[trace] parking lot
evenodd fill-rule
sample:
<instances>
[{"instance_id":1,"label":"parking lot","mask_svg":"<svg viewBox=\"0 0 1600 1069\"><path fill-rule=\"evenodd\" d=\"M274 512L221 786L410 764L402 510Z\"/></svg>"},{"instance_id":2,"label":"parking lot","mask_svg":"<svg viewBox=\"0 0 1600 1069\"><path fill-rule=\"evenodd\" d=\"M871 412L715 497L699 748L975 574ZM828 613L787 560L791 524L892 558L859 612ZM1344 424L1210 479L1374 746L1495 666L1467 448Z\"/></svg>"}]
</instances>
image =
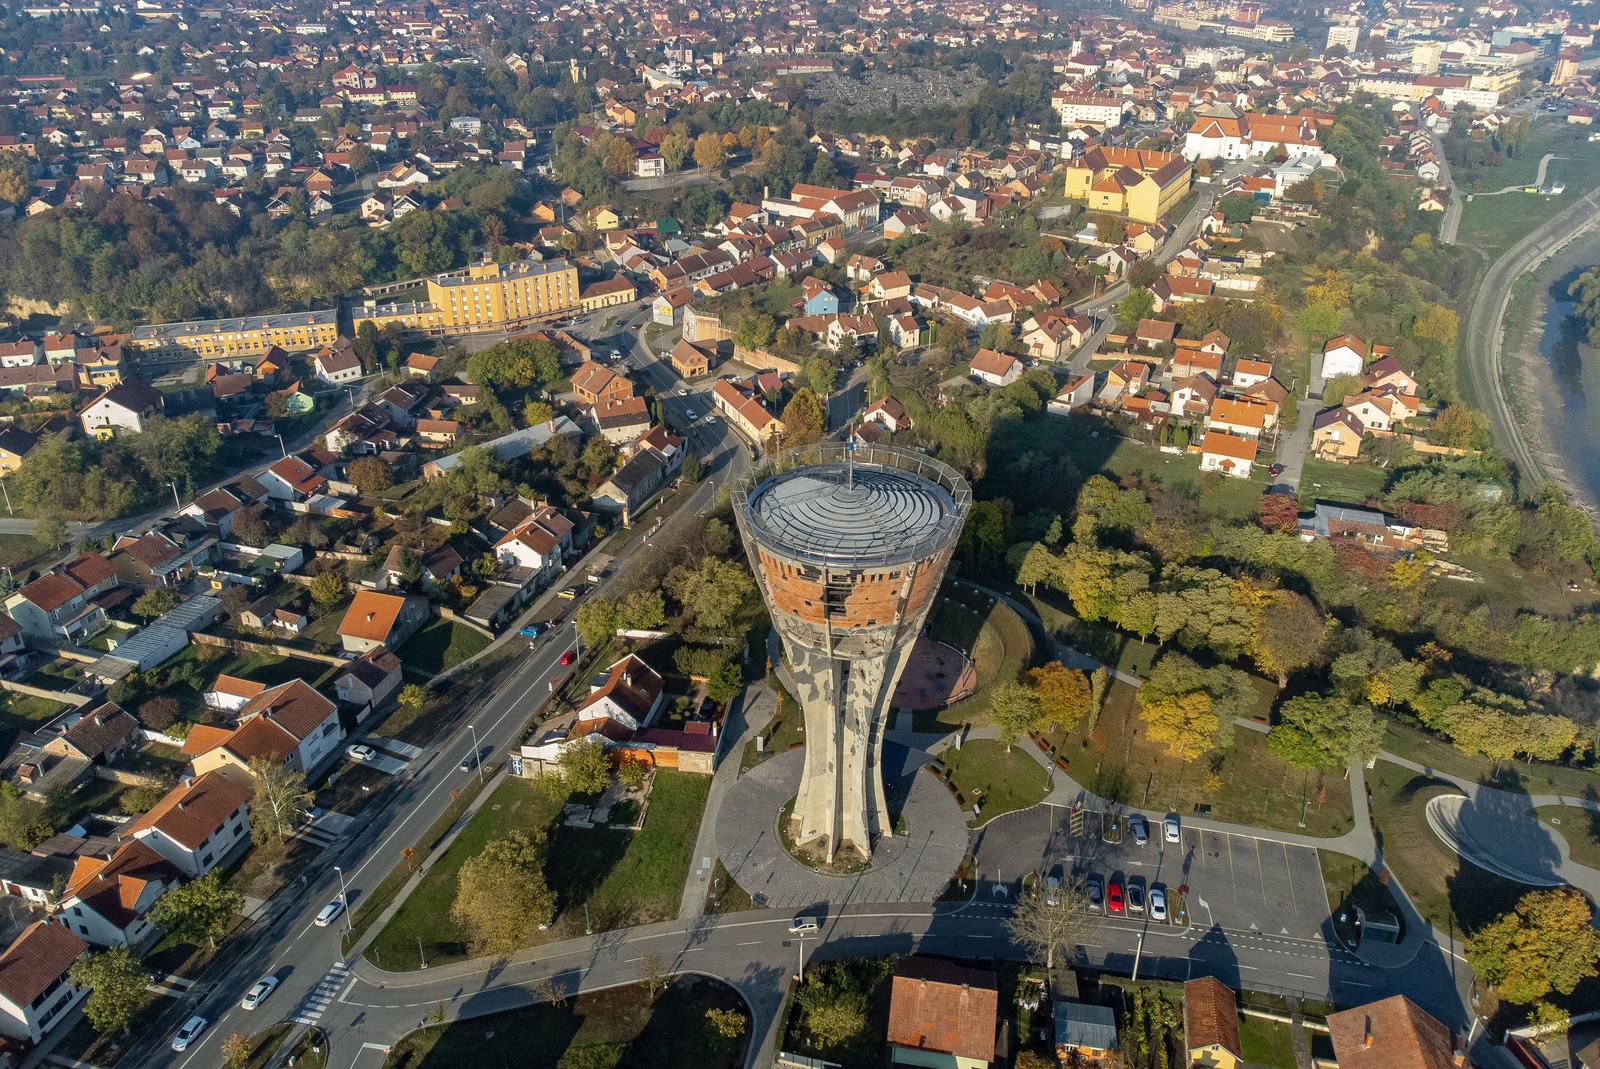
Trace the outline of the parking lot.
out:
<instances>
[{"instance_id":1,"label":"parking lot","mask_svg":"<svg viewBox=\"0 0 1600 1069\"><path fill-rule=\"evenodd\" d=\"M1329 913L1316 850L1265 839L1182 826L1179 843L1165 842L1160 820L1150 821L1148 844L1139 847L1124 817L1120 842L1107 842L1107 821L1103 813L1085 812L1082 835L1073 836L1067 809L1027 811L1000 819L986 829L977 851L981 878L1012 883L1031 872L1048 873L1056 866L1080 876L1098 874L1106 883L1118 878L1125 888L1130 878L1141 877L1147 887L1161 885L1171 891L1185 887L1190 925L1318 940Z\"/></svg>"}]
</instances>

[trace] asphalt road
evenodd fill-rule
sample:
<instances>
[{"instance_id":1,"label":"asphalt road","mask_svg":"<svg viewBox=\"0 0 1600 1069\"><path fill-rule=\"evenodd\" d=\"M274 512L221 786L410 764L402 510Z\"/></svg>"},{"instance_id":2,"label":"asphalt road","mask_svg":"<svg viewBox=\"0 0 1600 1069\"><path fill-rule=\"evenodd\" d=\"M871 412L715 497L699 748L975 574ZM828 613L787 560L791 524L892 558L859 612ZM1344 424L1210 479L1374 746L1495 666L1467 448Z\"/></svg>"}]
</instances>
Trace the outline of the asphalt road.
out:
<instances>
[{"instance_id":1,"label":"asphalt road","mask_svg":"<svg viewBox=\"0 0 1600 1069\"><path fill-rule=\"evenodd\" d=\"M1470 300L1462 362L1467 392L1489 415L1496 441L1516 466L1522 486L1529 489L1542 469L1522 433L1519 421L1506 400L1501 365L1505 318L1516 281L1575 237L1600 221L1600 190L1593 190L1522 238L1487 269Z\"/></svg>"}]
</instances>

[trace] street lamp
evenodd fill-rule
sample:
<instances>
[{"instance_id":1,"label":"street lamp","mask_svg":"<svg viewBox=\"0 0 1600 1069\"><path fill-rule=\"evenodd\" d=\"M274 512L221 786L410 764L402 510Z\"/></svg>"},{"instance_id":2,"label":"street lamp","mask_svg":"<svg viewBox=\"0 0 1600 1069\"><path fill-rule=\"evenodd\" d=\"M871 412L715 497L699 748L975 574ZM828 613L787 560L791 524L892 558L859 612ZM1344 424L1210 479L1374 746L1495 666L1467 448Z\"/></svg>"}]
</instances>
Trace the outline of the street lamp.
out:
<instances>
[{"instance_id":1,"label":"street lamp","mask_svg":"<svg viewBox=\"0 0 1600 1069\"><path fill-rule=\"evenodd\" d=\"M484 780L482 765L482 755L474 725L469 724L469 730L472 732L474 745L473 755L481 785Z\"/></svg>"},{"instance_id":2,"label":"street lamp","mask_svg":"<svg viewBox=\"0 0 1600 1069\"><path fill-rule=\"evenodd\" d=\"M339 876L341 891L340 892L340 900L345 908L347 934L353 931L350 925L350 920L348 906L348 899L343 872L341 866L334 866L335 871Z\"/></svg>"}]
</instances>

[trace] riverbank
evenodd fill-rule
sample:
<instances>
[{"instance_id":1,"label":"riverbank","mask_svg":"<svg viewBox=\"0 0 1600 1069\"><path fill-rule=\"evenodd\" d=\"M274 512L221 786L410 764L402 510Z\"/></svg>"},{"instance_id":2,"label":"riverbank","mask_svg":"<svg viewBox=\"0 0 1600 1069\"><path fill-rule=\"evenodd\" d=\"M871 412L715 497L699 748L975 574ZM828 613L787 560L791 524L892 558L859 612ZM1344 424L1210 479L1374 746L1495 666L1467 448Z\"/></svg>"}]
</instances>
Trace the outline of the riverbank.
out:
<instances>
[{"instance_id":1,"label":"riverbank","mask_svg":"<svg viewBox=\"0 0 1600 1069\"><path fill-rule=\"evenodd\" d=\"M1518 280L1513 292L1513 308L1505 324L1505 383L1513 411L1547 478L1563 487L1577 500L1600 510L1600 350L1585 343L1566 290L1582 269L1600 262L1600 235L1592 231L1550 257L1534 271Z\"/></svg>"}]
</instances>

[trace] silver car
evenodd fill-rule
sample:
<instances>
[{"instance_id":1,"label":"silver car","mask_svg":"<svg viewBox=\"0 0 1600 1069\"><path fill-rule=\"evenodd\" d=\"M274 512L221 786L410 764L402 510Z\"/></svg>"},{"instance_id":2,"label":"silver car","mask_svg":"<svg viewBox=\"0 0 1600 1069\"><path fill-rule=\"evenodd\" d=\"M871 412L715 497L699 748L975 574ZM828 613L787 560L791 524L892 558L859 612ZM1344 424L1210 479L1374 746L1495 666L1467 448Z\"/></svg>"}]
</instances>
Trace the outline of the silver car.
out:
<instances>
[{"instance_id":1,"label":"silver car","mask_svg":"<svg viewBox=\"0 0 1600 1069\"><path fill-rule=\"evenodd\" d=\"M1167 921L1168 917L1165 891L1160 885L1150 887L1148 898L1149 913L1152 919L1161 922Z\"/></svg>"}]
</instances>

